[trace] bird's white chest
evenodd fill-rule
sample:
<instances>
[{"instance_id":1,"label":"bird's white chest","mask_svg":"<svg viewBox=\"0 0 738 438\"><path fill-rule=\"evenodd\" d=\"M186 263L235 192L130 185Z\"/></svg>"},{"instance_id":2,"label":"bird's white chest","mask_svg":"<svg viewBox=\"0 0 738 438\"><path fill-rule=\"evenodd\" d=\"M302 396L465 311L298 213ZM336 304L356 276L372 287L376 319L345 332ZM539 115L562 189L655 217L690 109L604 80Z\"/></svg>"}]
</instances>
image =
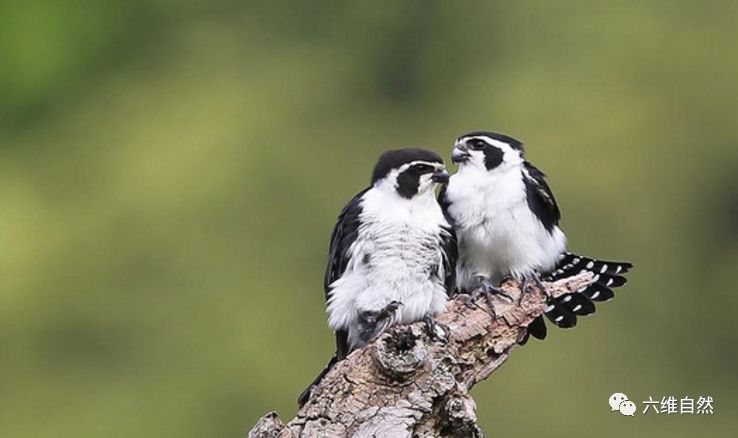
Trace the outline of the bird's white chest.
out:
<instances>
[{"instance_id":1,"label":"bird's white chest","mask_svg":"<svg viewBox=\"0 0 738 438\"><path fill-rule=\"evenodd\" d=\"M447 193L451 204L449 211L455 222L459 245L458 278L461 286L468 286L475 275L483 275L497 282L505 275L521 276L547 267L564 248L563 234L555 227L553 235L542 224L528 206L525 185L519 170L513 169L493 175L460 173L451 178Z\"/></svg>"},{"instance_id":2,"label":"bird's white chest","mask_svg":"<svg viewBox=\"0 0 738 438\"><path fill-rule=\"evenodd\" d=\"M331 326L335 328L350 324L357 311L379 310L392 301L400 301L402 305L398 312L398 320L402 323L414 322L427 315L439 312L445 308L446 294L443 283L443 256L441 241L444 226L448 226L440 206L430 192L427 199L410 201L382 193L368 192L362 203L361 224L357 238L350 249L351 254L349 263L343 276L333 284L329 308Z\"/></svg>"},{"instance_id":3,"label":"bird's white chest","mask_svg":"<svg viewBox=\"0 0 738 438\"><path fill-rule=\"evenodd\" d=\"M486 225L492 221L499 222L503 225L516 210L526 206L525 187L519 172L509 171L498 177L492 177L486 174L477 172L458 173L451 178L447 191L447 196L452 203L450 213L460 228L472 228Z\"/></svg>"}]
</instances>

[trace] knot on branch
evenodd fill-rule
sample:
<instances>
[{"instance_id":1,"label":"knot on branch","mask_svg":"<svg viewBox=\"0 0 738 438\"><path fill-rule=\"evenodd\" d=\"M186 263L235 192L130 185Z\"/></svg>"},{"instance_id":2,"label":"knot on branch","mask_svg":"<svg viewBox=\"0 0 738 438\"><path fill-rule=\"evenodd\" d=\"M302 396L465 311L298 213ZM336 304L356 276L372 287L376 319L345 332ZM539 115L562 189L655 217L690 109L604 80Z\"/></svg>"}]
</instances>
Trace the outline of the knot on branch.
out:
<instances>
[{"instance_id":1,"label":"knot on branch","mask_svg":"<svg viewBox=\"0 0 738 438\"><path fill-rule=\"evenodd\" d=\"M419 341L420 336L417 326L411 326L398 330L394 330L382 336L371 348L371 357L376 367L386 376L393 380L402 381L411 377L427 363L428 352L425 343Z\"/></svg>"},{"instance_id":2,"label":"knot on branch","mask_svg":"<svg viewBox=\"0 0 738 438\"><path fill-rule=\"evenodd\" d=\"M476 405L473 399L468 396L468 392L460 390L450 395L446 400L442 408L441 417L440 429L443 436L454 437L482 437L483 435L477 424L476 409Z\"/></svg>"},{"instance_id":3,"label":"knot on branch","mask_svg":"<svg viewBox=\"0 0 738 438\"><path fill-rule=\"evenodd\" d=\"M277 412L271 411L262 417L252 429L247 436L250 438L288 438L294 436L279 418Z\"/></svg>"}]
</instances>

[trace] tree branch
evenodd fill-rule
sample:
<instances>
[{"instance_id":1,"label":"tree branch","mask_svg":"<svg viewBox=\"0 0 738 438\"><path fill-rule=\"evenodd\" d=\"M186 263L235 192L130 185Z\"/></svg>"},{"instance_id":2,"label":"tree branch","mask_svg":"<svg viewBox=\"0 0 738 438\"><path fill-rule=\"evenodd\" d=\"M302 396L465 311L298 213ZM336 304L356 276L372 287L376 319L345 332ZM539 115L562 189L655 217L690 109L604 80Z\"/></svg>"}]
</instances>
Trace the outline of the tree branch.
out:
<instances>
[{"instance_id":1,"label":"tree branch","mask_svg":"<svg viewBox=\"0 0 738 438\"><path fill-rule=\"evenodd\" d=\"M468 391L477 383L487 378L504 363L517 343L526 333L526 327L545 310L547 299L543 291L533 286L523 296L513 281L502 285L502 290L513 298L512 302L501 296L493 297L497 318L492 318L481 298L475 309L464 305L465 296L459 296L449 302L445 313L436 316L437 321L448 329L446 342L430 337L424 323L393 327L365 348L355 351L334 367L314 390L310 401L285 425L273 411L262 417L249 433L249 438L342 437L478 437L483 435L477 424L475 403ZM591 282L593 275L585 272L573 277L545 284L548 294L555 297L580 290Z\"/></svg>"}]
</instances>

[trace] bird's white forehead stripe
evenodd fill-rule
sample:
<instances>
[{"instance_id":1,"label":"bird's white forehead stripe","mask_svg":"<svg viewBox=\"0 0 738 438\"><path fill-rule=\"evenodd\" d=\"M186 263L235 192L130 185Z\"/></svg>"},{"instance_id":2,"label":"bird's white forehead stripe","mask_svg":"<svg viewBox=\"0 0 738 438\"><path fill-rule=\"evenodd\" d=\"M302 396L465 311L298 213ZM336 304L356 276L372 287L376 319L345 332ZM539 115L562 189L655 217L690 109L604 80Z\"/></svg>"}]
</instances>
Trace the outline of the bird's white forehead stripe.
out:
<instances>
[{"instance_id":1,"label":"bird's white forehead stripe","mask_svg":"<svg viewBox=\"0 0 738 438\"><path fill-rule=\"evenodd\" d=\"M446 167L442 164L444 163L437 162L433 162L420 160L416 160L408 163L403 164L399 169L402 170L400 171L405 170L414 165L421 164L429 165L430 166L436 168L444 168Z\"/></svg>"},{"instance_id":2,"label":"bird's white forehead stripe","mask_svg":"<svg viewBox=\"0 0 738 438\"><path fill-rule=\"evenodd\" d=\"M506 148L510 148L512 149L511 145L505 142L491 138L491 137L480 135L475 136L468 136L459 138L455 143L456 145L461 144L473 139L478 139L483 141L491 145L498 147L502 149Z\"/></svg>"}]
</instances>

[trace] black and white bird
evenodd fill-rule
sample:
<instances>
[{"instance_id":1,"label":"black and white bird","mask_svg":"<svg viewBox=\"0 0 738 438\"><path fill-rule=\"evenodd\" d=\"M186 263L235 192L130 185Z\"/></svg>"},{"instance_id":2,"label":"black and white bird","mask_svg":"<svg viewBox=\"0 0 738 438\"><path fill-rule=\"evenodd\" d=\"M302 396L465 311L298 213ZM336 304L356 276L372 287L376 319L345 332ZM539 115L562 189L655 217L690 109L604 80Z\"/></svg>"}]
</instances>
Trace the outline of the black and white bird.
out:
<instances>
[{"instance_id":1,"label":"black and white bird","mask_svg":"<svg viewBox=\"0 0 738 438\"><path fill-rule=\"evenodd\" d=\"M342 360L352 351L365 345L395 323L406 324L422 320L432 325L432 316L445 310L449 290L454 285L456 244L453 231L436 199L436 187L448 182L449 175L440 156L428 150L413 148L386 151L379 159L374 169L370 186L357 194L343 209L333 230L324 282L329 326L336 334L336 353L326 368L299 398L298 403L302 406L310 396L310 391L337 361Z\"/></svg>"},{"instance_id":2,"label":"black and white bird","mask_svg":"<svg viewBox=\"0 0 738 438\"><path fill-rule=\"evenodd\" d=\"M463 135L456 140L451 159L460 166L438 198L455 230L458 241L457 280L459 291L466 292L482 290L493 292L501 281L512 277L524 286L532 281L540 284L541 279L551 281L587 271L594 273L594 282L579 292L549 300L545 315L558 327L574 327L578 316L589 315L595 311L594 301L605 301L613 298L612 288L621 286L627 281L623 275L633 266L628 262L601 261L567 252L565 235L559 226L560 212L553 194L541 171L525 159L523 145L520 141L505 135L491 132L477 131ZM528 333L539 339L546 338L546 325L540 316L528 328Z\"/></svg>"}]
</instances>

